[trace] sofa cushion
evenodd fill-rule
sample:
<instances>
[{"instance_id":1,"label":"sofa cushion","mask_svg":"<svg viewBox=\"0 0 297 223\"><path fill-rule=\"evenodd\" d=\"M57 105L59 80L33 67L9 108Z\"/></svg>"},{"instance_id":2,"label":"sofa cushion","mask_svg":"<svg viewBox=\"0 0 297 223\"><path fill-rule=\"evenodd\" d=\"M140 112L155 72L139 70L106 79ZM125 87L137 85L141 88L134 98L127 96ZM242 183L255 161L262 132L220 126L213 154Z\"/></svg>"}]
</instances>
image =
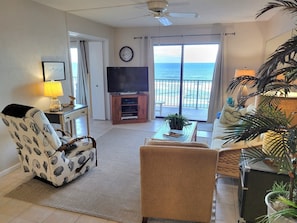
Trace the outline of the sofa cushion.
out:
<instances>
[{"instance_id":1,"label":"sofa cushion","mask_svg":"<svg viewBox=\"0 0 297 223\"><path fill-rule=\"evenodd\" d=\"M212 139L217 138L221 139L222 138L226 135L226 125L221 123L219 119L216 119L213 124L213 126Z\"/></svg>"},{"instance_id":2,"label":"sofa cushion","mask_svg":"<svg viewBox=\"0 0 297 223\"><path fill-rule=\"evenodd\" d=\"M150 145L165 146L183 147L196 147L205 148L209 148L207 144L196 142L185 142L169 141L159 140L149 139L146 143L146 145Z\"/></svg>"},{"instance_id":3,"label":"sofa cushion","mask_svg":"<svg viewBox=\"0 0 297 223\"><path fill-rule=\"evenodd\" d=\"M212 139L210 147L212 149L219 150L225 148L230 148L234 149L238 148L238 149L242 148L246 148L252 146L258 146L262 143L260 137L257 138L251 141L242 141L235 143L226 143L226 140L222 139L228 134L227 132L227 128L225 128L229 125L224 124L223 125L219 119L216 119L214 122L213 126ZM250 107L249 112L251 112L254 108L255 107Z\"/></svg>"}]
</instances>

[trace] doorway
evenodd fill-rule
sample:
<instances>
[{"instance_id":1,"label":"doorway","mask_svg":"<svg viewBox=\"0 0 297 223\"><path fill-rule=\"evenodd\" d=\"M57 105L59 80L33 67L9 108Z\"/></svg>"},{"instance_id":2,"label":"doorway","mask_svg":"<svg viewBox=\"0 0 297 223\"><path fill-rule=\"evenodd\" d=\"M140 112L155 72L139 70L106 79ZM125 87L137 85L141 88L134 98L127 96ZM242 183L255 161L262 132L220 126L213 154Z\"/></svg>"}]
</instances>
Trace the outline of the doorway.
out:
<instances>
[{"instance_id":1,"label":"doorway","mask_svg":"<svg viewBox=\"0 0 297 223\"><path fill-rule=\"evenodd\" d=\"M210 97L213 76L219 44L178 44L174 45L154 45L154 61L155 83L155 117L165 117L169 114L177 113L182 114L192 120L205 121L207 120L208 109Z\"/></svg>"},{"instance_id":2,"label":"doorway","mask_svg":"<svg viewBox=\"0 0 297 223\"><path fill-rule=\"evenodd\" d=\"M80 77L81 73L85 73L84 76L85 87L84 92L86 95L86 103L89 107L91 119L105 120L109 118L106 114L109 114L108 110L109 104L109 100L106 99L105 82L105 68L108 61L108 41L104 39L100 39L95 37L92 37L81 34L75 34L75 38L71 41L70 46L70 53L72 73L72 92L74 97L78 98L81 90L82 89L78 90L80 81L83 77ZM88 71L79 73L81 71L80 58L81 58L79 50L80 50L80 41L85 41L85 49L86 55L83 57L87 59L87 69L83 69L86 70Z\"/></svg>"}]
</instances>

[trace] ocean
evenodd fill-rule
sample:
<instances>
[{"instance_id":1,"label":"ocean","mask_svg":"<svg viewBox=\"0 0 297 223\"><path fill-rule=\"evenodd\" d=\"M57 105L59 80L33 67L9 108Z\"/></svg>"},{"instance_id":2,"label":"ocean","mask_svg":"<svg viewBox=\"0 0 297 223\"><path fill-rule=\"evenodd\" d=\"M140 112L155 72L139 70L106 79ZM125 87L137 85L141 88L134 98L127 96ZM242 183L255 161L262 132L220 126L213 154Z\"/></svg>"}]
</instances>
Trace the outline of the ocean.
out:
<instances>
[{"instance_id":1,"label":"ocean","mask_svg":"<svg viewBox=\"0 0 297 223\"><path fill-rule=\"evenodd\" d=\"M184 71L183 69L184 76L184 80L212 80L215 63L184 63ZM180 79L180 63L155 63L155 79L165 79L176 80ZM72 63L72 70L75 77L77 73L77 63Z\"/></svg>"},{"instance_id":2,"label":"ocean","mask_svg":"<svg viewBox=\"0 0 297 223\"><path fill-rule=\"evenodd\" d=\"M215 63L184 63L183 76L184 74L184 80L212 80ZM175 80L180 79L180 63L155 63L155 79L168 79Z\"/></svg>"},{"instance_id":3,"label":"ocean","mask_svg":"<svg viewBox=\"0 0 297 223\"><path fill-rule=\"evenodd\" d=\"M184 76L183 81L183 107L194 108L208 108L214 68L215 64L213 63L185 63L183 72ZM179 83L180 75L180 63L155 63L155 100L164 102L164 106L178 107L179 103L180 87Z\"/></svg>"}]
</instances>

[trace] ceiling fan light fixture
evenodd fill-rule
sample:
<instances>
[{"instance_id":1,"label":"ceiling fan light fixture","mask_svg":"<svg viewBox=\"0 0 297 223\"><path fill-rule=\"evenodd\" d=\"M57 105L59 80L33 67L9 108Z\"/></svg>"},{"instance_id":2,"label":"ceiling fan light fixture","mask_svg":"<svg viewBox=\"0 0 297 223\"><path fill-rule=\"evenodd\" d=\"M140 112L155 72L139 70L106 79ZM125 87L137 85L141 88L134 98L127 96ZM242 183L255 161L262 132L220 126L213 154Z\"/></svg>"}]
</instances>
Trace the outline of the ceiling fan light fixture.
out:
<instances>
[{"instance_id":1,"label":"ceiling fan light fixture","mask_svg":"<svg viewBox=\"0 0 297 223\"><path fill-rule=\"evenodd\" d=\"M157 13L162 13L166 11L168 6L168 2L165 0L151 0L153 1L149 1L147 2L148 8L149 10Z\"/></svg>"}]
</instances>

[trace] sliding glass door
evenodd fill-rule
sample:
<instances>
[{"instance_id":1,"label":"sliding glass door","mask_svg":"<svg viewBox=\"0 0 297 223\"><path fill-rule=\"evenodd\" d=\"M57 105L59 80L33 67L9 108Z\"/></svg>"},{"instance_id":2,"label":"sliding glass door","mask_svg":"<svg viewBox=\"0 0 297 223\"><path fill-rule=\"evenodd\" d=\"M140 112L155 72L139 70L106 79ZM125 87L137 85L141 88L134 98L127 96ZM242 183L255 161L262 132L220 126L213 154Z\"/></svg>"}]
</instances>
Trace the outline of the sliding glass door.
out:
<instances>
[{"instance_id":1,"label":"sliding glass door","mask_svg":"<svg viewBox=\"0 0 297 223\"><path fill-rule=\"evenodd\" d=\"M169 114L176 113L182 114L192 120L206 121L207 117L211 86L218 49L219 44L203 44L187 45L180 44L176 45L160 45L154 46L154 61L155 83L155 117L165 117Z\"/></svg>"},{"instance_id":2,"label":"sliding glass door","mask_svg":"<svg viewBox=\"0 0 297 223\"><path fill-rule=\"evenodd\" d=\"M182 65L181 61L182 45L171 45L169 46L154 46L154 55L155 87L155 98L156 116L160 116L162 117L166 116L170 113L179 113L180 104L181 80L181 71Z\"/></svg>"}]
</instances>

